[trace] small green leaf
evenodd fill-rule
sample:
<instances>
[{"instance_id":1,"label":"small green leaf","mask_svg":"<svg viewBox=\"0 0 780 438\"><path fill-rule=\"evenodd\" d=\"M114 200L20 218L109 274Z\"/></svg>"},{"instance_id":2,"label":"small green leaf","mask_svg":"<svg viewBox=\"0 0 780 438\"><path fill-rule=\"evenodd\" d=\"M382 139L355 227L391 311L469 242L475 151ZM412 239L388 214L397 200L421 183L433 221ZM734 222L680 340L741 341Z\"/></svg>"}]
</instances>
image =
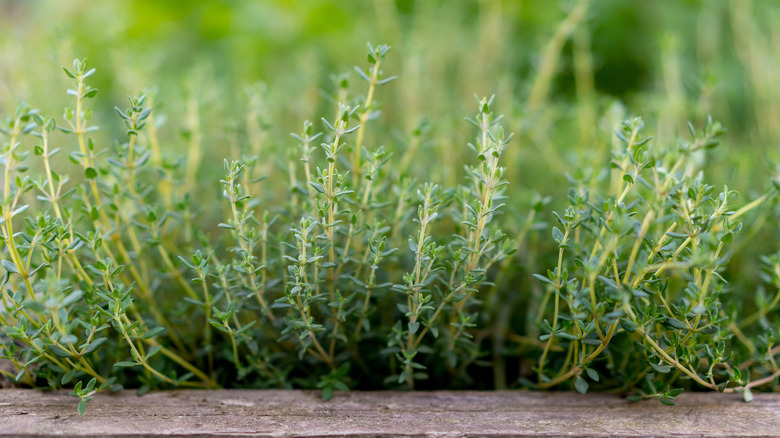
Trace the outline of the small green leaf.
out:
<instances>
[{"instance_id":1,"label":"small green leaf","mask_svg":"<svg viewBox=\"0 0 780 438\"><path fill-rule=\"evenodd\" d=\"M78 348L82 349L86 347L86 350L83 351L83 354L88 354L94 351L101 345L108 340L105 336L100 338L95 339L89 344L84 344Z\"/></svg>"},{"instance_id":2,"label":"small green leaf","mask_svg":"<svg viewBox=\"0 0 780 438\"><path fill-rule=\"evenodd\" d=\"M62 358L70 357L72 356L71 352L60 347L56 345L51 345L50 348L58 357L64 357Z\"/></svg>"},{"instance_id":3,"label":"small green leaf","mask_svg":"<svg viewBox=\"0 0 780 438\"><path fill-rule=\"evenodd\" d=\"M75 291L71 293L62 301L61 306L66 307L80 300L83 295L83 291Z\"/></svg>"},{"instance_id":4,"label":"small green leaf","mask_svg":"<svg viewBox=\"0 0 780 438\"><path fill-rule=\"evenodd\" d=\"M666 323L672 327L676 329L688 329L688 326L683 322L675 318L667 317L666 319Z\"/></svg>"},{"instance_id":5,"label":"small green leaf","mask_svg":"<svg viewBox=\"0 0 780 438\"><path fill-rule=\"evenodd\" d=\"M620 326L627 332L632 333L637 330L638 326L636 323L625 318L621 318L620 321Z\"/></svg>"},{"instance_id":6,"label":"small green leaf","mask_svg":"<svg viewBox=\"0 0 780 438\"><path fill-rule=\"evenodd\" d=\"M165 331L165 327L159 326L158 326L146 332L142 337L144 339L149 339L155 337L159 335Z\"/></svg>"},{"instance_id":7,"label":"small green leaf","mask_svg":"<svg viewBox=\"0 0 780 438\"><path fill-rule=\"evenodd\" d=\"M575 388L578 392L582 394L586 394L588 389L589 385L585 379L581 376L577 376L575 380Z\"/></svg>"},{"instance_id":8,"label":"small green leaf","mask_svg":"<svg viewBox=\"0 0 780 438\"><path fill-rule=\"evenodd\" d=\"M670 398L666 397L659 397L659 401L663 404L669 406L674 406L675 404L674 400Z\"/></svg>"},{"instance_id":9,"label":"small green leaf","mask_svg":"<svg viewBox=\"0 0 780 438\"><path fill-rule=\"evenodd\" d=\"M73 369L66 373L61 377L60 382L63 385L67 385L75 376L77 372L77 370Z\"/></svg>"},{"instance_id":10,"label":"small green leaf","mask_svg":"<svg viewBox=\"0 0 780 438\"><path fill-rule=\"evenodd\" d=\"M8 273L19 273L19 272L16 267L13 263L7 260L2 260L0 263L3 267Z\"/></svg>"},{"instance_id":11,"label":"small green leaf","mask_svg":"<svg viewBox=\"0 0 780 438\"><path fill-rule=\"evenodd\" d=\"M564 238L564 233L558 228L553 226L552 231L552 235L555 242L559 244L563 242Z\"/></svg>"},{"instance_id":12,"label":"small green leaf","mask_svg":"<svg viewBox=\"0 0 780 438\"><path fill-rule=\"evenodd\" d=\"M657 372L662 373L666 373L670 372L672 368L668 365L662 364L649 363L650 367L654 369Z\"/></svg>"},{"instance_id":13,"label":"small green leaf","mask_svg":"<svg viewBox=\"0 0 780 438\"><path fill-rule=\"evenodd\" d=\"M545 283L553 285L554 284L553 281L546 277L542 275L538 274L532 274L533 277L542 282Z\"/></svg>"}]
</instances>

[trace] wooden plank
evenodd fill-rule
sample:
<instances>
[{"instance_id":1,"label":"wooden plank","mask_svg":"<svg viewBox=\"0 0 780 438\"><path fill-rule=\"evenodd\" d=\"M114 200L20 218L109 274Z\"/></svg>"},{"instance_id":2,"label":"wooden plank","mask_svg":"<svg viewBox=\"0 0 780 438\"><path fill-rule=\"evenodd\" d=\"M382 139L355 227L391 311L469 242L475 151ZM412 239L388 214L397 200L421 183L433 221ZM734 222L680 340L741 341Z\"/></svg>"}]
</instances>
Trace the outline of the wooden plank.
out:
<instances>
[{"instance_id":1,"label":"wooden plank","mask_svg":"<svg viewBox=\"0 0 780 438\"><path fill-rule=\"evenodd\" d=\"M156 392L138 398L131 390L115 394L99 394L81 418L76 413L76 400L65 391L45 393L32 390L9 389L0 391L0 436L28 436L51 435L80 437L103 436L164 437L175 436L381 436L390 437L411 436L493 437L516 436L780 436L780 394L756 394L752 403L745 403L735 394L690 393L679 396L676 407L663 406L655 400L632 404L619 397L605 394L545 393L521 391L477 392L341 392L328 402L321 401L318 392L269 390L177 391Z\"/></svg>"}]
</instances>

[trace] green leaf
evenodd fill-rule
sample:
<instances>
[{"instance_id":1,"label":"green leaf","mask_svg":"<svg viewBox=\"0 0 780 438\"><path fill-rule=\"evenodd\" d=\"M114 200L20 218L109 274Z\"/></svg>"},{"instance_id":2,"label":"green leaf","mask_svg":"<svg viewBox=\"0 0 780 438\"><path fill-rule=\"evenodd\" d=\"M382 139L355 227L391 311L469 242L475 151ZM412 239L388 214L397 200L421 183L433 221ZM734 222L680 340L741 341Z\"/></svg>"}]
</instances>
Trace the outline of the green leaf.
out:
<instances>
[{"instance_id":1,"label":"green leaf","mask_svg":"<svg viewBox=\"0 0 780 438\"><path fill-rule=\"evenodd\" d=\"M83 295L83 291L75 291L70 294L62 301L61 306L66 307L80 300Z\"/></svg>"},{"instance_id":2,"label":"green leaf","mask_svg":"<svg viewBox=\"0 0 780 438\"><path fill-rule=\"evenodd\" d=\"M99 386L99 390L102 391L108 389L113 386L115 381L116 381L116 377L111 377L107 379Z\"/></svg>"},{"instance_id":3,"label":"green leaf","mask_svg":"<svg viewBox=\"0 0 780 438\"><path fill-rule=\"evenodd\" d=\"M78 405L78 413L81 417L84 413L86 408L87 402L87 400L82 398Z\"/></svg>"},{"instance_id":4,"label":"green leaf","mask_svg":"<svg viewBox=\"0 0 780 438\"><path fill-rule=\"evenodd\" d=\"M659 397L659 401L663 404L669 406L674 406L675 404L674 400L670 398L661 396L663 397Z\"/></svg>"},{"instance_id":5,"label":"green leaf","mask_svg":"<svg viewBox=\"0 0 780 438\"><path fill-rule=\"evenodd\" d=\"M621 318L623 319L620 319L620 326L627 332L632 333L637 330L638 326L636 323L625 318Z\"/></svg>"},{"instance_id":6,"label":"green leaf","mask_svg":"<svg viewBox=\"0 0 780 438\"><path fill-rule=\"evenodd\" d=\"M324 195L327 195L327 193L323 185L318 183L313 182L309 182L309 185L315 189L318 192Z\"/></svg>"},{"instance_id":7,"label":"green leaf","mask_svg":"<svg viewBox=\"0 0 780 438\"><path fill-rule=\"evenodd\" d=\"M581 376L577 376L575 380L575 388L578 392L582 394L586 394L588 389L589 385L585 379Z\"/></svg>"},{"instance_id":8,"label":"green leaf","mask_svg":"<svg viewBox=\"0 0 780 438\"><path fill-rule=\"evenodd\" d=\"M688 329L688 326L683 322L675 318L667 317L665 321L667 324L676 329Z\"/></svg>"},{"instance_id":9,"label":"green leaf","mask_svg":"<svg viewBox=\"0 0 780 438\"><path fill-rule=\"evenodd\" d=\"M86 346L86 350L84 350L83 354L88 354L94 351L101 345L108 340L105 336L100 338L94 339L89 345L83 344L83 345L79 347L82 349Z\"/></svg>"},{"instance_id":10,"label":"green leaf","mask_svg":"<svg viewBox=\"0 0 780 438\"><path fill-rule=\"evenodd\" d=\"M85 170L85 177L88 179L92 179L96 178L98 174L96 170L92 167L87 167Z\"/></svg>"},{"instance_id":11,"label":"green leaf","mask_svg":"<svg viewBox=\"0 0 780 438\"><path fill-rule=\"evenodd\" d=\"M558 228L553 226L552 230L552 234L553 238L556 243L562 243L564 238L564 233Z\"/></svg>"},{"instance_id":12,"label":"green leaf","mask_svg":"<svg viewBox=\"0 0 780 438\"><path fill-rule=\"evenodd\" d=\"M19 273L19 272L14 264L10 261L6 260L2 260L0 263L3 267L8 273Z\"/></svg>"},{"instance_id":13,"label":"green leaf","mask_svg":"<svg viewBox=\"0 0 780 438\"><path fill-rule=\"evenodd\" d=\"M144 339L149 339L155 337L159 335L165 331L165 327L159 326L158 326L146 332L142 337Z\"/></svg>"},{"instance_id":14,"label":"green leaf","mask_svg":"<svg viewBox=\"0 0 780 438\"><path fill-rule=\"evenodd\" d=\"M112 366L119 368L126 367L134 367L139 365L141 365L137 363L132 361L121 361L116 363Z\"/></svg>"},{"instance_id":15,"label":"green leaf","mask_svg":"<svg viewBox=\"0 0 780 438\"><path fill-rule=\"evenodd\" d=\"M149 359L156 355L163 348L162 345L157 344L151 347L147 353L145 358L148 360Z\"/></svg>"},{"instance_id":16,"label":"green leaf","mask_svg":"<svg viewBox=\"0 0 780 438\"><path fill-rule=\"evenodd\" d=\"M58 357L63 357L63 358L67 357L71 357L72 355L69 351L62 348L56 345L51 345L50 348Z\"/></svg>"},{"instance_id":17,"label":"green leaf","mask_svg":"<svg viewBox=\"0 0 780 438\"><path fill-rule=\"evenodd\" d=\"M74 378L77 373L77 370L73 369L66 373L61 377L60 382L63 385L67 385Z\"/></svg>"},{"instance_id":18,"label":"green leaf","mask_svg":"<svg viewBox=\"0 0 780 438\"><path fill-rule=\"evenodd\" d=\"M655 370L656 372L663 373L667 373L671 371L672 367L668 365L662 364L649 363L649 366Z\"/></svg>"},{"instance_id":19,"label":"green leaf","mask_svg":"<svg viewBox=\"0 0 780 438\"><path fill-rule=\"evenodd\" d=\"M545 276L538 274L533 273L532 276L541 282L549 284L554 285L553 281L548 278Z\"/></svg>"}]
</instances>

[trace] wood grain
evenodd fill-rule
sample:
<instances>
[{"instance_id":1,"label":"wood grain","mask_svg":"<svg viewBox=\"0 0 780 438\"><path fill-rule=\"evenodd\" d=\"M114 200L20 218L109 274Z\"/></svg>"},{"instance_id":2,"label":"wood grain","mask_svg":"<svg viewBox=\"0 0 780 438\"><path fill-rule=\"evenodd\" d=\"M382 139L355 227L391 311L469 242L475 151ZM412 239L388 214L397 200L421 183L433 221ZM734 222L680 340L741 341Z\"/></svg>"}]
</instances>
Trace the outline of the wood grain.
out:
<instances>
[{"instance_id":1,"label":"wood grain","mask_svg":"<svg viewBox=\"0 0 780 438\"><path fill-rule=\"evenodd\" d=\"M76 413L77 400L63 391L45 393L32 390L0 389L0 436L25 437L47 435L82 437L259 436L288 437L298 436L449 437L570 436L780 436L780 394L756 394L753 403L743 403L739 395L700 393L682 394L674 407L664 406L656 401L645 401L632 404L619 397L604 394L546 393L519 391L480 392L355 392L337 393L331 401L323 402L316 391L238 390L206 391L170 391L151 393L139 398L133 391L98 395L81 418Z\"/></svg>"}]
</instances>

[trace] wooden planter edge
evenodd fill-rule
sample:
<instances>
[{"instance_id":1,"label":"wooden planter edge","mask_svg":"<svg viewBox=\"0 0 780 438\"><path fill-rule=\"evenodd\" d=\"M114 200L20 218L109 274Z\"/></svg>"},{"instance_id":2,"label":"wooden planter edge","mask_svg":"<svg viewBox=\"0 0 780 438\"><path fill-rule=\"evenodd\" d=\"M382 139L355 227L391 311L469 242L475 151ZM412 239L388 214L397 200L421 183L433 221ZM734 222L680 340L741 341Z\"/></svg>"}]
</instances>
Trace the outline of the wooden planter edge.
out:
<instances>
[{"instance_id":1,"label":"wooden planter edge","mask_svg":"<svg viewBox=\"0 0 780 438\"><path fill-rule=\"evenodd\" d=\"M678 397L676 406L665 406L654 400L631 403L617 396L599 393L584 395L574 393L518 391L348 392L337 393L331 401L323 402L318 391L280 390L183 390L154 392L141 397L129 390L114 394L100 394L90 403L84 416L79 416L76 411L77 399L68 395L68 391L43 392L20 389L0 389L0 436L24 437L50 435L81 437L108 436L158 437L179 436L434 436L483 437L526 436L776 436L780 435L780 394L756 394L752 403L744 403L739 394L687 393Z\"/></svg>"}]
</instances>

